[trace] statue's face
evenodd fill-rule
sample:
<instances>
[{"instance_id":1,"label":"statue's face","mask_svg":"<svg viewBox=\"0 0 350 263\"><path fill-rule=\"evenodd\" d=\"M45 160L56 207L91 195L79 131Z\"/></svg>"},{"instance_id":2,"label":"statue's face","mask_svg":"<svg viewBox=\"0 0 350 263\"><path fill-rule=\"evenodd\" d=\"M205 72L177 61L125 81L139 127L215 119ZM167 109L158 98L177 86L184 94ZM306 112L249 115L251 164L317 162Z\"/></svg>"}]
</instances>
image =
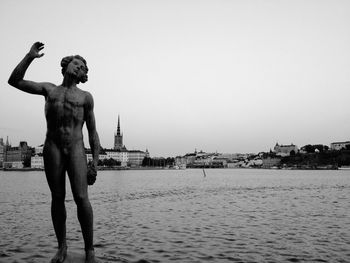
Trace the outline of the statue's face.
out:
<instances>
[{"instance_id":1,"label":"statue's face","mask_svg":"<svg viewBox=\"0 0 350 263\"><path fill-rule=\"evenodd\" d=\"M74 58L68 65L66 70L66 74L69 74L74 75L79 81L86 73L86 69L85 65L80 59Z\"/></svg>"}]
</instances>

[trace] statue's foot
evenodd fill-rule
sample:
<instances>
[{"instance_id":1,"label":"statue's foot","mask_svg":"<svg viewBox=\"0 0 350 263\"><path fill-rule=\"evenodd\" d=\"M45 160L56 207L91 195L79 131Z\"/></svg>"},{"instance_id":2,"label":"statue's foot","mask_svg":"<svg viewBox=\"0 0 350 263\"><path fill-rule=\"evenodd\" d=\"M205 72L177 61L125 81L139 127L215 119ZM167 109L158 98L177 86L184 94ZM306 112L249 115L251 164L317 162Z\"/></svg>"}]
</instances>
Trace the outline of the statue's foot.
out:
<instances>
[{"instance_id":1,"label":"statue's foot","mask_svg":"<svg viewBox=\"0 0 350 263\"><path fill-rule=\"evenodd\" d=\"M86 257L85 262L88 263L98 263L95 257L95 253L93 249L89 250L87 250L86 253Z\"/></svg>"},{"instance_id":2,"label":"statue's foot","mask_svg":"<svg viewBox=\"0 0 350 263\"><path fill-rule=\"evenodd\" d=\"M67 255L67 246L62 246L64 247L59 248L55 256L52 258L50 263L63 263Z\"/></svg>"}]
</instances>

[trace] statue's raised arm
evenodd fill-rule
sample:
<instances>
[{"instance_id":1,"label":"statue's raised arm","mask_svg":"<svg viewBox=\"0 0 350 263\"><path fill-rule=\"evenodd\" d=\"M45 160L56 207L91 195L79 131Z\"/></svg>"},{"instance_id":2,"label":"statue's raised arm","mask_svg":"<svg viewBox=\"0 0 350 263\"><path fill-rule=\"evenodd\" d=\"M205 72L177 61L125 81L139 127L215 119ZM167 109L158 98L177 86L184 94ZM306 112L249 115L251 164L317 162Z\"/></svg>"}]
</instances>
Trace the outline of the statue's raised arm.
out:
<instances>
[{"instance_id":1,"label":"statue's raised arm","mask_svg":"<svg viewBox=\"0 0 350 263\"><path fill-rule=\"evenodd\" d=\"M53 84L45 82L40 83L23 79L26 72L29 66L35 58L40 58L45 54L40 52L44 48L44 44L40 42L35 42L32 46L30 50L16 67L13 71L8 81L9 84L14 87L23 91L33 94L43 95L46 96L49 89L53 88L54 86Z\"/></svg>"}]
</instances>

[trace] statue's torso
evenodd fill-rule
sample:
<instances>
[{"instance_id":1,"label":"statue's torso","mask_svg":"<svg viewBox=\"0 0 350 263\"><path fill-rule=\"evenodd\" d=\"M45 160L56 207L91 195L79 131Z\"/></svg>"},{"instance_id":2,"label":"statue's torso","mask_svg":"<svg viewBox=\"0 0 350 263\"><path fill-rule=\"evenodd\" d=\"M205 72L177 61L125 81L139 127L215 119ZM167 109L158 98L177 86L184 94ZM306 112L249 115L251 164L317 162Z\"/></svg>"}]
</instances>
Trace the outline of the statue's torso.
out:
<instances>
[{"instance_id":1,"label":"statue's torso","mask_svg":"<svg viewBox=\"0 0 350 263\"><path fill-rule=\"evenodd\" d=\"M59 86L49 92L46 98L45 110L45 114L47 122L47 139L52 140L60 147L69 148L77 142L83 139L82 131L84 120L85 92L77 88L67 88Z\"/></svg>"}]
</instances>

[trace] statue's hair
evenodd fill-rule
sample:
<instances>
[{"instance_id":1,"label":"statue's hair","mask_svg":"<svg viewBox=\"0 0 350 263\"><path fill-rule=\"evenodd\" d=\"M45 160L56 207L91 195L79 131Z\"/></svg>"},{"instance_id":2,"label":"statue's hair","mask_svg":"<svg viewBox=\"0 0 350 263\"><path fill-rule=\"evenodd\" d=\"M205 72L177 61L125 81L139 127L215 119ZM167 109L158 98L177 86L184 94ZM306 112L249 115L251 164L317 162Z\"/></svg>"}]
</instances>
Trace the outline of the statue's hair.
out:
<instances>
[{"instance_id":1,"label":"statue's hair","mask_svg":"<svg viewBox=\"0 0 350 263\"><path fill-rule=\"evenodd\" d=\"M79 82L84 83L87 81L88 77L87 78L88 69L87 64L85 59L79 55L76 55L72 56L68 56L64 57L61 61L61 67L62 67L61 71L64 77L68 64L75 58L80 60L84 63L85 67L85 73L79 81Z\"/></svg>"}]
</instances>

